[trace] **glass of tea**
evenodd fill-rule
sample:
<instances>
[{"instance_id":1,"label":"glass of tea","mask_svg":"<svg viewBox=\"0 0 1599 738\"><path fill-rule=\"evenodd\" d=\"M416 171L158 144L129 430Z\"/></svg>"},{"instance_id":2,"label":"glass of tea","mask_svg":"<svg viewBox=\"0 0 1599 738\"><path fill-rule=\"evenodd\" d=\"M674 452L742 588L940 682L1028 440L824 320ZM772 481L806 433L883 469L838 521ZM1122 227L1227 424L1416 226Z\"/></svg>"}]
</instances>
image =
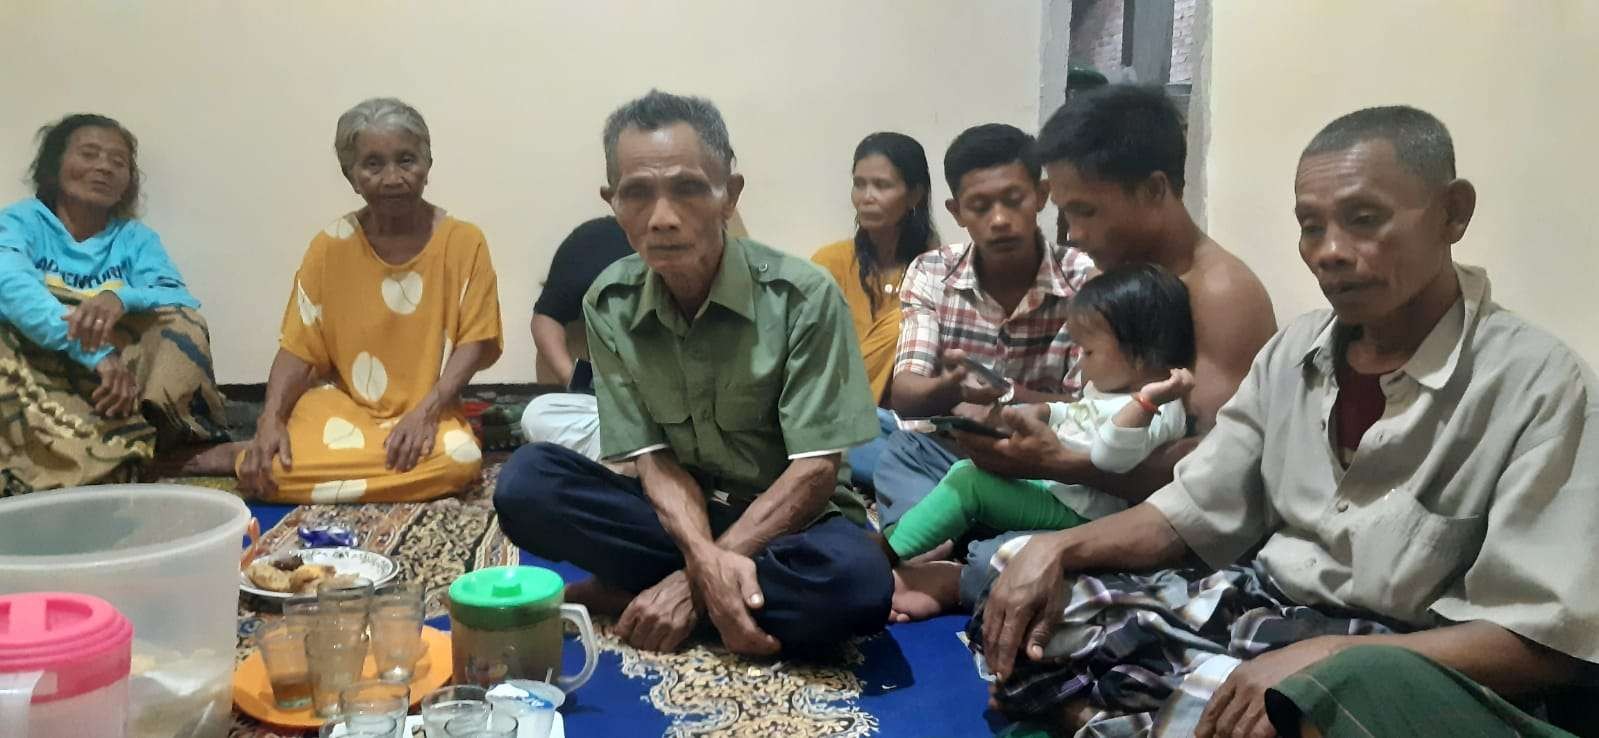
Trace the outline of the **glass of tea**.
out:
<instances>
[{"instance_id":1,"label":"glass of tea","mask_svg":"<svg viewBox=\"0 0 1599 738\"><path fill-rule=\"evenodd\" d=\"M312 700L310 673L305 644L307 631L303 628L283 622L262 627L254 636L254 642L263 659L276 706L283 709L294 710L306 707Z\"/></svg>"}]
</instances>

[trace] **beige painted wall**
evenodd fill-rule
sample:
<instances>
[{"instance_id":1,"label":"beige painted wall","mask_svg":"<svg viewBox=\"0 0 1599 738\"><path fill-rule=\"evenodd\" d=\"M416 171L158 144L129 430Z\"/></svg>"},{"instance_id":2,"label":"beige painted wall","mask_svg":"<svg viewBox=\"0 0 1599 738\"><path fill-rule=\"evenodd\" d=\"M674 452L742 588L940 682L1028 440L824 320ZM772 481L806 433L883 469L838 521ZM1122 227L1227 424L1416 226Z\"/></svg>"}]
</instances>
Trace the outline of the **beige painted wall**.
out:
<instances>
[{"instance_id":1,"label":"beige painted wall","mask_svg":"<svg viewBox=\"0 0 1599 738\"><path fill-rule=\"evenodd\" d=\"M1371 105L1407 102L1436 114L1452 129L1459 172L1478 187L1479 203L1474 222L1455 253L1458 260L1488 267L1497 300L1568 341L1591 363L1599 365L1599 327L1593 320L1599 301L1599 215L1593 183L1599 160L1593 137L1599 129L1599 95L1594 94L1594 76L1599 69L1599 4L1582 0L1295 0L1216 0L1207 81L1209 146L1203 157L1204 215L1210 233L1251 265L1268 285L1281 321L1326 304L1297 254L1297 229L1292 216L1292 180L1299 152L1319 128L1340 114Z\"/></svg>"},{"instance_id":2,"label":"beige painted wall","mask_svg":"<svg viewBox=\"0 0 1599 738\"><path fill-rule=\"evenodd\" d=\"M848 199L849 156L862 135L881 128L907 131L926 145L938 184L943 150L955 133L974 122L1002 121L1033 129L1038 119L1039 2L1002 0L993 3L824 0L784 4L730 0L683 2L292 2L12 0L0 3L5 104L0 107L0 199L9 202L29 192L18 182L32 154L32 134L40 124L70 111L92 110L118 117L140 137L147 183L146 215L207 307L222 382L264 382L292 274L313 232L359 203L341 178L330 146L335 120L346 107L370 95L395 95L415 104L429 120L436 158L428 198L484 228L496 262L508 342L507 356L477 381L531 381L535 370L527 317L556 244L577 222L605 212L595 192L604 179L599 127L612 107L652 87L707 95L722 105L748 184L741 212L754 236L799 255L849 234L852 220ZM951 219L937 223L946 237L959 235Z\"/></svg>"}]
</instances>

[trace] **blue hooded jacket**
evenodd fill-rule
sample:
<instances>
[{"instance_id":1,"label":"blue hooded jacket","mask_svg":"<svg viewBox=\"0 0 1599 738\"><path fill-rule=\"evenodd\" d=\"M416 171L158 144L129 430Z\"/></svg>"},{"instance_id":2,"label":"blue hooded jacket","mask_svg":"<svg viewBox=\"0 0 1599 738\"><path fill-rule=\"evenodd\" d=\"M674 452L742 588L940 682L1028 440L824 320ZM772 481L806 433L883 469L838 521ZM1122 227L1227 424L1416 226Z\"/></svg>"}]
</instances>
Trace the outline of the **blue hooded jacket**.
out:
<instances>
[{"instance_id":1,"label":"blue hooded jacket","mask_svg":"<svg viewBox=\"0 0 1599 738\"><path fill-rule=\"evenodd\" d=\"M76 341L69 341L64 316L69 309L50 292L50 287L70 289L86 299L104 290L114 290L129 314L166 306L199 307L153 230L133 219L112 219L104 230L81 242L76 241L50 208L34 197L0 210L0 319L15 327L30 340L47 349L64 352L76 362L92 369L112 351L108 346L89 353Z\"/></svg>"}]
</instances>

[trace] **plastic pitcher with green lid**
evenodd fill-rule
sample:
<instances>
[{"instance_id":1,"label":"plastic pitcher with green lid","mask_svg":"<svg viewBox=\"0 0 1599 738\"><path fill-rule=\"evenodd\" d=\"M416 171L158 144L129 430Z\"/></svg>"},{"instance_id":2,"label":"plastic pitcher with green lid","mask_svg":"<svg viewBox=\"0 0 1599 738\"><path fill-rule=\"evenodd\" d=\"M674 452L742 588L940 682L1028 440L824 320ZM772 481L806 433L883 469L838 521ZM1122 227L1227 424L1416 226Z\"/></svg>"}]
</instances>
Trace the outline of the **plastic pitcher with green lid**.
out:
<instances>
[{"instance_id":1,"label":"plastic pitcher with green lid","mask_svg":"<svg viewBox=\"0 0 1599 738\"><path fill-rule=\"evenodd\" d=\"M596 667L598 651L589 614L585 606L564 603L564 582L555 571L529 565L484 568L461 576L448 589L455 682L487 686L512 679L546 680L569 693L587 682ZM562 621L571 621L576 627L585 652L584 665L576 676L560 675L563 640Z\"/></svg>"}]
</instances>

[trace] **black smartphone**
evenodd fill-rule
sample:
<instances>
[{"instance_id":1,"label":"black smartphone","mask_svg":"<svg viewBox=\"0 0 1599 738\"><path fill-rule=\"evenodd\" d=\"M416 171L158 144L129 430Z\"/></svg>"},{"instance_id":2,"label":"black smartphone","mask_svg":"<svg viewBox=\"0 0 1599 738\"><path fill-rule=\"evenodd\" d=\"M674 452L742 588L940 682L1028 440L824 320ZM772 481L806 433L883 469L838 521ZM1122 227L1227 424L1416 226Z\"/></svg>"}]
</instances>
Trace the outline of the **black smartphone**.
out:
<instances>
[{"instance_id":1,"label":"black smartphone","mask_svg":"<svg viewBox=\"0 0 1599 738\"><path fill-rule=\"evenodd\" d=\"M937 416L928 419L937 430L946 432L951 431L958 431L999 439L1009 438L1012 433L985 425L969 418L961 416Z\"/></svg>"},{"instance_id":2,"label":"black smartphone","mask_svg":"<svg viewBox=\"0 0 1599 738\"><path fill-rule=\"evenodd\" d=\"M963 363L970 372L978 377L980 381L995 389L1003 390L1009 387L1010 382L999 374L972 357L968 356L963 358Z\"/></svg>"}]
</instances>

